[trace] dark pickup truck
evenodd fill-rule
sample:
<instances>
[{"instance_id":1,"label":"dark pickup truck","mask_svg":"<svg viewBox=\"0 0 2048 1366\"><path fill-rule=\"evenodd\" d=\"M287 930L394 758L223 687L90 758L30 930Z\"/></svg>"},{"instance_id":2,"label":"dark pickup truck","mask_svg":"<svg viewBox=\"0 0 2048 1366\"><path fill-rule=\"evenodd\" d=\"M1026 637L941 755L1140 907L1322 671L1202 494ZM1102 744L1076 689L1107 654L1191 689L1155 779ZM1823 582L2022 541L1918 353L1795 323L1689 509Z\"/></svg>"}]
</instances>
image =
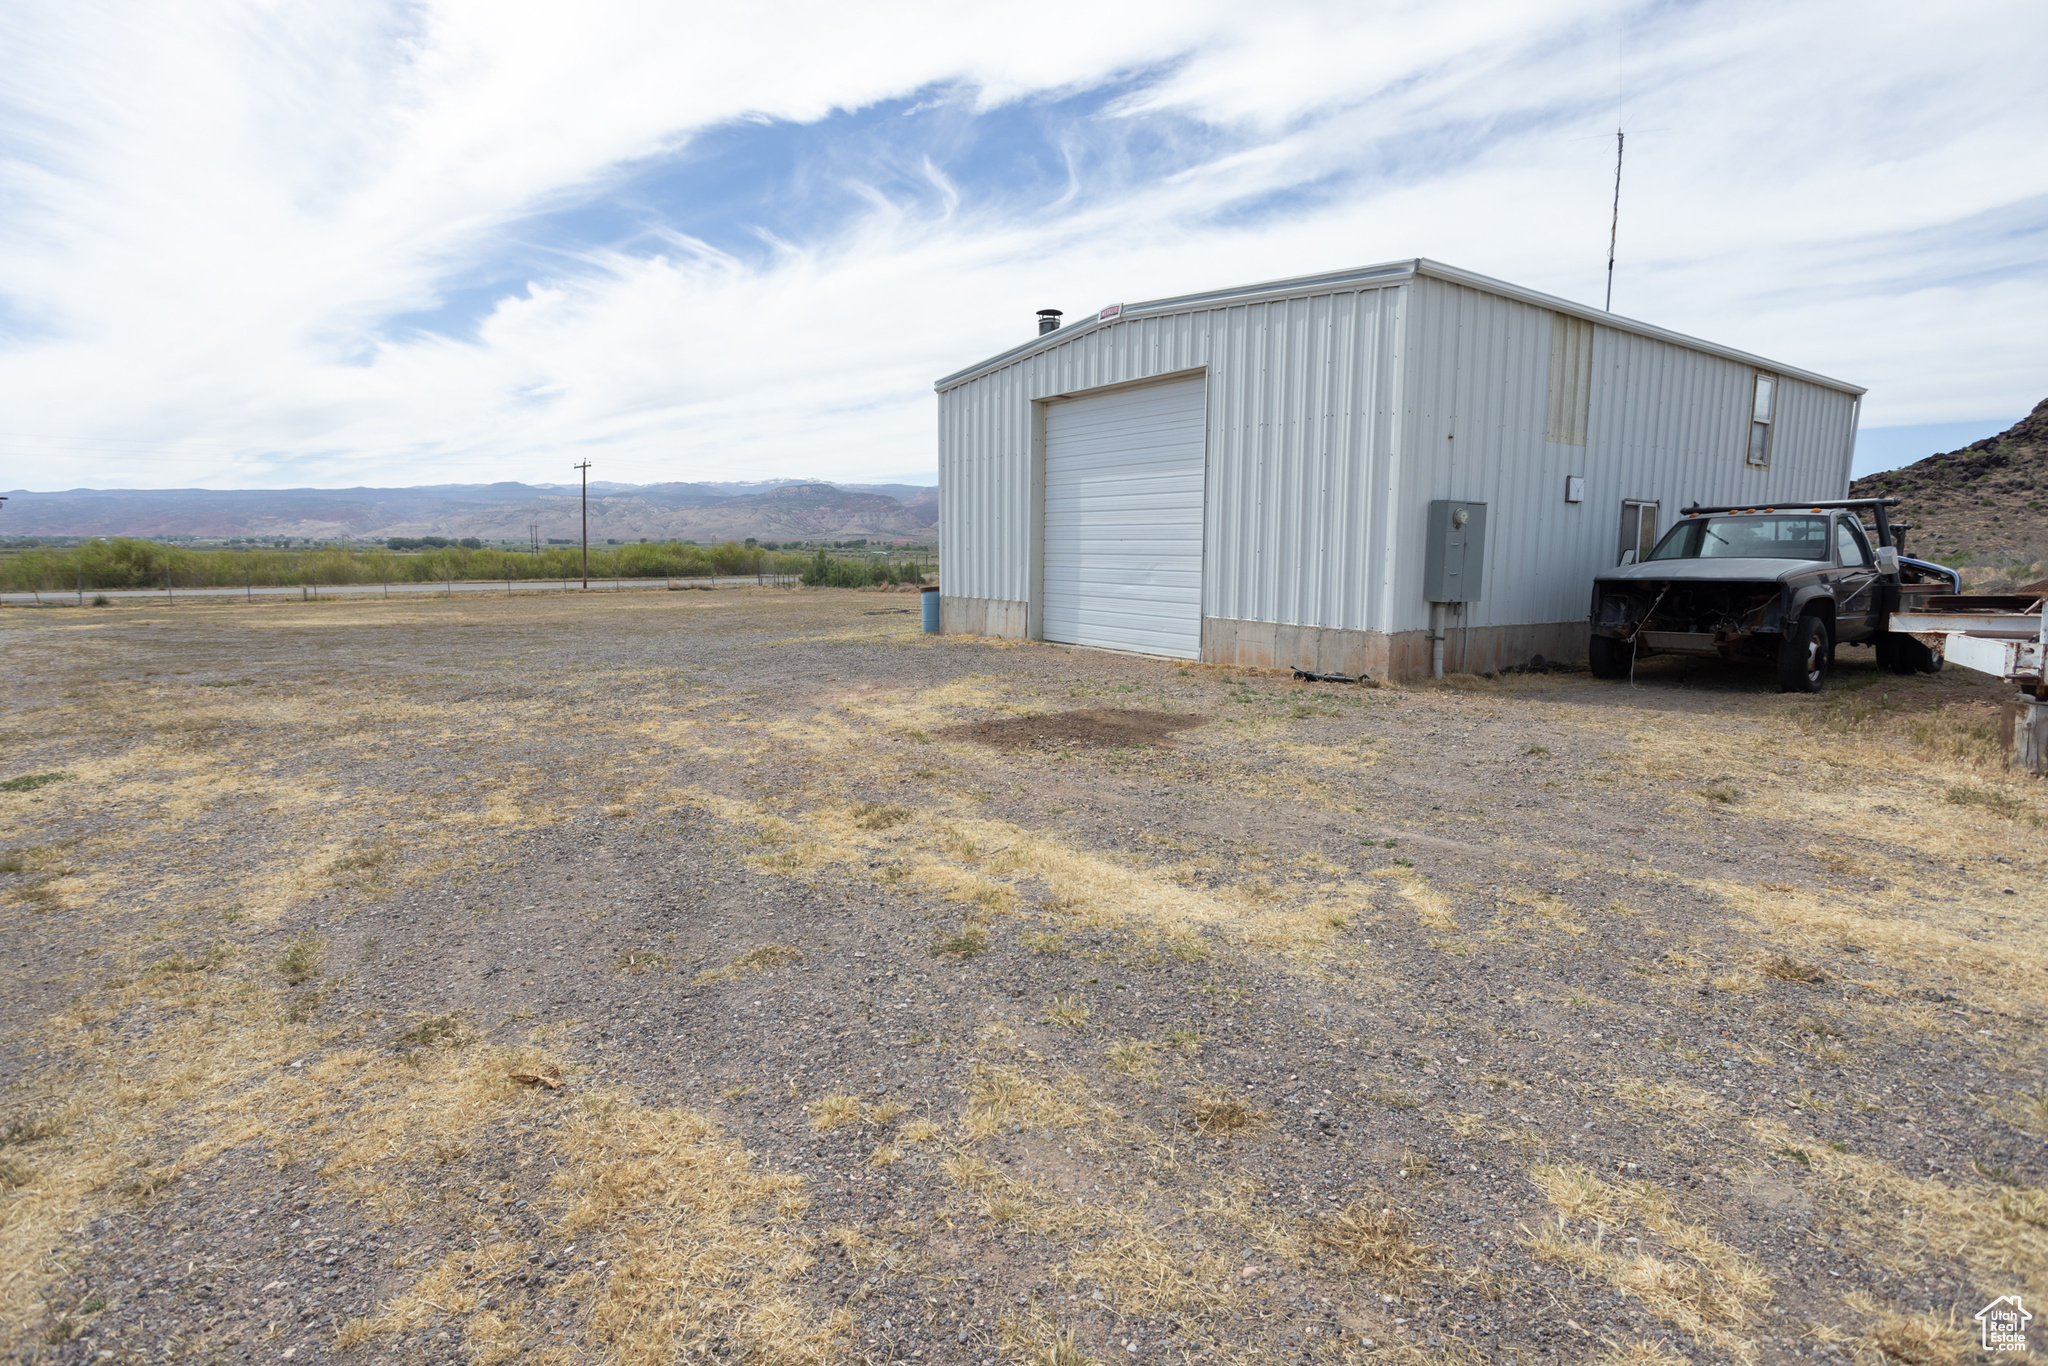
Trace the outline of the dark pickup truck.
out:
<instances>
[{"instance_id":1,"label":"dark pickup truck","mask_svg":"<svg viewBox=\"0 0 2048 1366\"><path fill-rule=\"evenodd\" d=\"M1683 654L1774 662L1781 691L1820 691L1836 646L1843 643L1875 644L1880 664L1900 673L1937 671L1943 660L1931 647L1889 628L1889 615L1928 595L1960 592L1959 576L1942 566L1903 557L1900 542L1905 527L1892 525L1887 512L1897 499L1863 499L1751 508L1690 507L1641 562L1623 565L1595 579L1591 612L1590 667L1598 678L1628 677L1636 659L1655 654ZM1859 513L1872 512L1875 528L1866 528Z\"/></svg>"}]
</instances>

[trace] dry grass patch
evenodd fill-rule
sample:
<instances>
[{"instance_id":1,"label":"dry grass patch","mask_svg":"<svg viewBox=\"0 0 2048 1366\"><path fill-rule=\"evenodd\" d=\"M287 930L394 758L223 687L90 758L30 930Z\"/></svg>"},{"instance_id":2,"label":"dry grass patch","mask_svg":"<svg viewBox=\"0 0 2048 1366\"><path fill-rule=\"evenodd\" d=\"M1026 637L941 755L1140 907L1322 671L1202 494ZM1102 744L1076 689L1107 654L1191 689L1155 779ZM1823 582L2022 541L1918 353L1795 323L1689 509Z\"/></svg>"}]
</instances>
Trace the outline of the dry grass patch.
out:
<instances>
[{"instance_id":1,"label":"dry grass patch","mask_svg":"<svg viewBox=\"0 0 2048 1366\"><path fill-rule=\"evenodd\" d=\"M933 957L967 959L987 950L990 941L986 932L981 926L969 925L954 933L940 936L927 946L927 953Z\"/></svg>"},{"instance_id":2,"label":"dry grass patch","mask_svg":"<svg viewBox=\"0 0 2048 1366\"><path fill-rule=\"evenodd\" d=\"M90 1065L70 1083L75 1103L65 1115L62 1162L38 1163L37 1181L0 1199L0 1261L16 1271L0 1292L0 1323L16 1331L36 1317L34 1296L42 1279L62 1270L51 1254L84 1213L111 1199L146 1201L236 1146L269 1153L276 1164L311 1163L331 1190L375 1222L403 1221L426 1195L392 1173L459 1159L480 1129L555 1101L525 1092L508 1078L511 1072L551 1070L543 1052L532 1046L509 1051L420 1047L386 1053L336 1046L333 1036L292 1021L283 995L208 976L164 976L140 980L119 992L118 1002L153 1003L158 1009L147 1056L89 1048ZM90 1039L99 1013L89 999L52 1023L52 1033L67 1044ZM32 1145L58 1136L29 1124L17 1134ZM425 1020L421 1043L445 1042L447 1031Z\"/></svg>"},{"instance_id":3,"label":"dry grass patch","mask_svg":"<svg viewBox=\"0 0 2048 1366\"><path fill-rule=\"evenodd\" d=\"M1818 967L1781 953L1774 953L1765 958L1759 968L1763 975L1776 980L1797 984L1816 985L1826 982L1826 974Z\"/></svg>"},{"instance_id":4,"label":"dry grass patch","mask_svg":"<svg viewBox=\"0 0 2048 1366\"><path fill-rule=\"evenodd\" d=\"M873 832L885 831L912 819L914 813L906 807L870 802L861 802L850 808L849 818L858 829Z\"/></svg>"},{"instance_id":5,"label":"dry grass patch","mask_svg":"<svg viewBox=\"0 0 2048 1366\"><path fill-rule=\"evenodd\" d=\"M1798 1137L1782 1124L1758 1119L1750 1124L1752 1136L1772 1152L1797 1149L1823 1184L1818 1196L1855 1244L1909 1260L1923 1254L1958 1257L1984 1287L2020 1288L2030 1297L2048 1296L2048 1191L2030 1187L2014 1188L1992 1181L1951 1184L1909 1176L1884 1161Z\"/></svg>"},{"instance_id":6,"label":"dry grass patch","mask_svg":"<svg viewBox=\"0 0 2048 1366\"><path fill-rule=\"evenodd\" d=\"M1717 1108L1719 1103L1711 1094L1699 1088L1675 1080L1653 1083L1641 1078L1627 1078L1616 1083L1613 1089L1616 1097L1639 1109L1701 1116Z\"/></svg>"},{"instance_id":7,"label":"dry grass patch","mask_svg":"<svg viewBox=\"0 0 2048 1366\"><path fill-rule=\"evenodd\" d=\"M977 1065L966 1084L968 1100L959 1125L968 1141L986 1139L1008 1127L1047 1130L1076 1128L1104 1116L1102 1108L1090 1097L1080 1076L1068 1072L1053 1083L1034 1078L1015 1068Z\"/></svg>"},{"instance_id":8,"label":"dry grass patch","mask_svg":"<svg viewBox=\"0 0 2048 1366\"><path fill-rule=\"evenodd\" d=\"M801 951L792 946L780 944L768 944L750 950L738 956L722 967L699 972L694 980L699 984L722 980L737 980L749 973L787 966L803 961Z\"/></svg>"},{"instance_id":9,"label":"dry grass patch","mask_svg":"<svg viewBox=\"0 0 2048 1366\"><path fill-rule=\"evenodd\" d=\"M942 1162L941 1168L954 1183L962 1189L977 1192L990 1192L1003 1184L1003 1177L990 1163L978 1157L966 1154L958 1154Z\"/></svg>"},{"instance_id":10,"label":"dry grass patch","mask_svg":"<svg viewBox=\"0 0 2048 1366\"><path fill-rule=\"evenodd\" d=\"M1947 803L1983 810L2007 820L2022 822L2038 828L2042 823L2041 817L2028 802L2004 789L1956 785L1948 788L1944 795Z\"/></svg>"},{"instance_id":11,"label":"dry grass patch","mask_svg":"<svg viewBox=\"0 0 2048 1366\"><path fill-rule=\"evenodd\" d=\"M1524 1233L1523 1244L1536 1258L1597 1278L1638 1299L1649 1312L1745 1361L1754 1358L1754 1346L1741 1335L1754 1324L1771 1291L1768 1279L1756 1265L1701 1226L1680 1220L1674 1198L1648 1181L1614 1186L1578 1165L1544 1165L1531 1172L1536 1186L1560 1212L1556 1220ZM1612 1251L1608 1240L1632 1224L1652 1237ZM1573 1223L1592 1225L1588 1234L1575 1231ZM1651 1250L1651 1239L1661 1244L1662 1256Z\"/></svg>"},{"instance_id":12,"label":"dry grass patch","mask_svg":"<svg viewBox=\"0 0 2048 1366\"><path fill-rule=\"evenodd\" d=\"M1462 929L1446 899L1428 885L1425 879L1411 868L1391 867L1373 870L1373 876L1387 878L1393 881L1398 894L1411 906L1419 923L1425 928L1447 932Z\"/></svg>"},{"instance_id":13,"label":"dry grass patch","mask_svg":"<svg viewBox=\"0 0 2048 1366\"><path fill-rule=\"evenodd\" d=\"M1226 1297L1217 1290L1229 1273L1221 1258L1214 1253L1193 1257L1184 1249L1176 1248L1128 1212L1119 1212L1118 1227L1072 1259L1074 1274L1100 1284L1120 1312L1152 1314L1196 1313L1212 1308Z\"/></svg>"},{"instance_id":14,"label":"dry grass patch","mask_svg":"<svg viewBox=\"0 0 2048 1366\"><path fill-rule=\"evenodd\" d=\"M1355 1202L1336 1214L1308 1223L1305 1236L1310 1244L1332 1254L1352 1270L1403 1283L1438 1265L1432 1246L1416 1240L1414 1222L1405 1212L1396 1210L1376 1198Z\"/></svg>"},{"instance_id":15,"label":"dry grass patch","mask_svg":"<svg viewBox=\"0 0 2048 1366\"><path fill-rule=\"evenodd\" d=\"M1241 1097L1220 1088L1209 1088L1194 1093L1185 1104L1186 1120L1195 1131L1206 1136L1225 1137L1250 1130L1265 1118L1264 1113L1256 1109Z\"/></svg>"},{"instance_id":16,"label":"dry grass patch","mask_svg":"<svg viewBox=\"0 0 2048 1366\"><path fill-rule=\"evenodd\" d=\"M324 940L319 936L307 933L294 938L279 961L279 971L288 985L300 985L319 976L324 953Z\"/></svg>"},{"instance_id":17,"label":"dry grass patch","mask_svg":"<svg viewBox=\"0 0 2048 1366\"><path fill-rule=\"evenodd\" d=\"M326 870L331 876L342 877L352 873L371 872L380 868L390 860L389 850L376 846L359 849L333 859L327 865Z\"/></svg>"},{"instance_id":18,"label":"dry grass patch","mask_svg":"<svg viewBox=\"0 0 2048 1366\"><path fill-rule=\"evenodd\" d=\"M1651 1340L1616 1341L1609 1338L1603 1342L1603 1350L1597 1355L1588 1359L1588 1366L1690 1366L1688 1359L1663 1342Z\"/></svg>"},{"instance_id":19,"label":"dry grass patch","mask_svg":"<svg viewBox=\"0 0 2048 1366\"><path fill-rule=\"evenodd\" d=\"M1046 888L1044 905L1101 925L1128 923L1180 934L1199 924L1236 923L1243 914L1238 897L1228 891L1218 894L1176 884L1167 870L1135 868L1113 857L1078 849L1042 832L1000 821L957 819L946 822L915 820L881 831L863 829L847 807L822 808L794 823L761 807L697 789L687 795L692 803L736 825L753 826L760 838L802 847L802 856L762 867L791 875L831 861L861 867L883 855L894 856L892 884L931 892L996 913L1013 908L1017 893L1003 878L1034 878Z\"/></svg>"},{"instance_id":20,"label":"dry grass patch","mask_svg":"<svg viewBox=\"0 0 2048 1366\"><path fill-rule=\"evenodd\" d=\"M1056 996L1048 1003L1045 1023L1071 1028L1080 1028L1086 1025L1090 1017L1089 1006L1077 997Z\"/></svg>"},{"instance_id":21,"label":"dry grass patch","mask_svg":"<svg viewBox=\"0 0 2048 1366\"><path fill-rule=\"evenodd\" d=\"M841 1093L833 1093L821 1097L812 1108L811 1126L817 1129L827 1131L860 1122L863 1107L857 1097Z\"/></svg>"},{"instance_id":22,"label":"dry grass patch","mask_svg":"<svg viewBox=\"0 0 2048 1366\"><path fill-rule=\"evenodd\" d=\"M627 1366L663 1366L686 1353L702 1353L723 1337L737 1356L793 1363L836 1361L851 1318L843 1314L820 1319L785 1287L815 1260L792 1222L805 1209L801 1178L762 1170L750 1154L702 1118L687 1111L637 1108L616 1097L600 1097L579 1106L556 1145L567 1164L555 1181L562 1235L595 1246L611 1264L610 1274L595 1284L589 1322L591 1337L612 1344L612 1360Z\"/></svg>"},{"instance_id":23,"label":"dry grass patch","mask_svg":"<svg viewBox=\"0 0 2048 1366\"><path fill-rule=\"evenodd\" d=\"M1109 1064L1114 1070L1135 1078L1145 1079L1157 1074L1156 1054L1160 1046L1153 1042L1142 1040L1125 1040L1111 1045L1107 1051Z\"/></svg>"},{"instance_id":24,"label":"dry grass patch","mask_svg":"<svg viewBox=\"0 0 2048 1366\"><path fill-rule=\"evenodd\" d=\"M1371 890L1359 884L1342 884L1329 893L1290 907L1264 903L1285 901L1290 893L1266 886L1258 898L1248 899L1247 910L1240 918L1234 938L1249 947L1266 951L1304 967L1314 968L1340 959L1352 964L1371 959L1370 949L1344 937L1355 922L1371 913Z\"/></svg>"},{"instance_id":25,"label":"dry grass patch","mask_svg":"<svg viewBox=\"0 0 2048 1366\"><path fill-rule=\"evenodd\" d=\"M1542 1165L1531 1171L1531 1179L1543 1195L1568 1220L1609 1223L1615 1220L1615 1190L1588 1169L1574 1165Z\"/></svg>"},{"instance_id":26,"label":"dry grass patch","mask_svg":"<svg viewBox=\"0 0 2048 1366\"><path fill-rule=\"evenodd\" d=\"M62 871L64 850L61 846L33 845L0 852L0 874L45 874Z\"/></svg>"},{"instance_id":27,"label":"dry grass patch","mask_svg":"<svg viewBox=\"0 0 2048 1366\"><path fill-rule=\"evenodd\" d=\"M2008 1093L1997 1098L1991 1107L2001 1118L2018 1128L2048 1139L2048 1088L2037 1088L2030 1092Z\"/></svg>"},{"instance_id":28,"label":"dry grass patch","mask_svg":"<svg viewBox=\"0 0 2048 1366\"><path fill-rule=\"evenodd\" d=\"M394 1044L400 1050L426 1048L459 1048L472 1041L476 1035L453 1013L445 1015L422 1017L395 1037Z\"/></svg>"},{"instance_id":29,"label":"dry grass patch","mask_svg":"<svg viewBox=\"0 0 2048 1366\"><path fill-rule=\"evenodd\" d=\"M1908 1366L1955 1366L1976 1356L1974 1338L1950 1315L1946 1320L1927 1312L1899 1312L1883 1306L1864 1291L1843 1296L1845 1307L1874 1320L1861 1336L1858 1343L1883 1361L1904 1363Z\"/></svg>"}]
</instances>

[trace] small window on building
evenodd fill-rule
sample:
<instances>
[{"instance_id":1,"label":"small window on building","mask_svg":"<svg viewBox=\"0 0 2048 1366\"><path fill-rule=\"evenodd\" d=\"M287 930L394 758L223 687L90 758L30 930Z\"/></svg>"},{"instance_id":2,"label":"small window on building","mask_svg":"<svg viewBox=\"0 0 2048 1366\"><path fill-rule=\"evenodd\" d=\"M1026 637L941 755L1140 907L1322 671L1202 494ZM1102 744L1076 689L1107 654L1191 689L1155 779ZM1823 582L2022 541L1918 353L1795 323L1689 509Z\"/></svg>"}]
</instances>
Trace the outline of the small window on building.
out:
<instances>
[{"instance_id":1,"label":"small window on building","mask_svg":"<svg viewBox=\"0 0 2048 1366\"><path fill-rule=\"evenodd\" d=\"M1657 541L1659 503L1637 500L1624 500L1622 507L1618 559L1618 563L1642 563Z\"/></svg>"},{"instance_id":2,"label":"small window on building","mask_svg":"<svg viewBox=\"0 0 2048 1366\"><path fill-rule=\"evenodd\" d=\"M1759 373L1755 377L1746 462L1755 467L1767 467L1770 463L1776 382L1774 377Z\"/></svg>"}]
</instances>

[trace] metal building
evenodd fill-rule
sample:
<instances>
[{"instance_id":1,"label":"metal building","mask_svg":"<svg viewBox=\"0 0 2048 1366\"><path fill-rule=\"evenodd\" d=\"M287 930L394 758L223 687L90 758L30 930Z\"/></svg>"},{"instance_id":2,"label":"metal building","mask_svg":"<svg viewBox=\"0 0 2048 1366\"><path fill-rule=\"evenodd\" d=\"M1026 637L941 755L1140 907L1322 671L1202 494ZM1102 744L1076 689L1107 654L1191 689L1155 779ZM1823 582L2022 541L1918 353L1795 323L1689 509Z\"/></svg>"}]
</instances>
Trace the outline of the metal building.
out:
<instances>
[{"instance_id":1,"label":"metal building","mask_svg":"<svg viewBox=\"0 0 2048 1366\"><path fill-rule=\"evenodd\" d=\"M1291 667L1399 678L1428 673L1434 635L1453 670L1488 671L1533 659L1582 660L1592 575L1651 544L1686 502L1748 505L1845 494L1862 388L1454 268L1420 259L1110 308L1073 326L1042 315L1040 336L938 381L942 630L1102 646L1234 665Z\"/></svg>"}]
</instances>

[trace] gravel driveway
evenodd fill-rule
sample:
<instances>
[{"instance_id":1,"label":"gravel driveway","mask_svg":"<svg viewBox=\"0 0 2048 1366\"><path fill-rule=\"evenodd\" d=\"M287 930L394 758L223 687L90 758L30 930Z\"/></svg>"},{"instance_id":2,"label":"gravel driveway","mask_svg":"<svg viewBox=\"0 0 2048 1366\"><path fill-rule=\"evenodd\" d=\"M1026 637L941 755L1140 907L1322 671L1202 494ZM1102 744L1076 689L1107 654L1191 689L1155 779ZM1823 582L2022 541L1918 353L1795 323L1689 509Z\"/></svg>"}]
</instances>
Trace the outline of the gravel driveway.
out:
<instances>
[{"instance_id":1,"label":"gravel driveway","mask_svg":"<svg viewBox=\"0 0 2048 1366\"><path fill-rule=\"evenodd\" d=\"M28 1362L1725 1362L1974 1360L1973 1312L2000 1294L2048 1295L2042 788L1995 766L1998 688L1963 673L1899 679L1845 655L1828 695L1784 698L1758 673L1660 660L1628 687L1565 672L1370 689L1070 648L921 635L909 593L740 592L1 610L6 748L0 795L0 1343Z\"/></svg>"}]
</instances>

